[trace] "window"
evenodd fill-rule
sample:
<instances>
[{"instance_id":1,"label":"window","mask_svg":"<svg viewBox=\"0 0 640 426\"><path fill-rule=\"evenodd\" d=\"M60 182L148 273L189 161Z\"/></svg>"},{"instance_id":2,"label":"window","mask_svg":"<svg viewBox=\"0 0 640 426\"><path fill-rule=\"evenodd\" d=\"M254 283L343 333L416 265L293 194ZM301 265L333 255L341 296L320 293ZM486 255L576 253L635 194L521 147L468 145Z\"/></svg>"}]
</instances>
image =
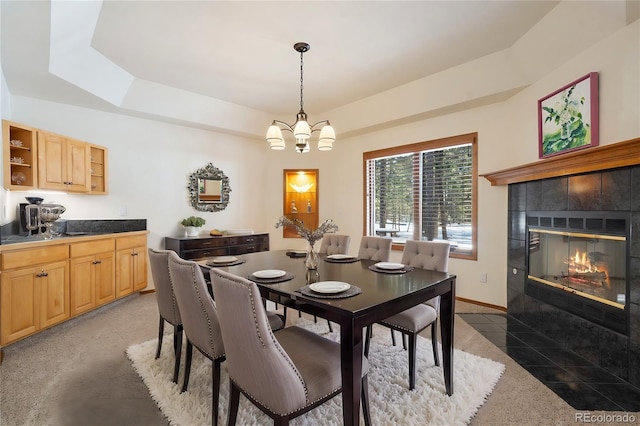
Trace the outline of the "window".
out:
<instances>
[{"instance_id":1,"label":"window","mask_svg":"<svg viewBox=\"0 0 640 426\"><path fill-rule=\"evenodd\" d=\"M477 133L441 139L363 153L365 176L365 235L392 236L395 248L401 248L406 240L448 240L451 244L451 257L477 259L477 209L476 205L477 189Z\"/></svg>"}]
</instances>

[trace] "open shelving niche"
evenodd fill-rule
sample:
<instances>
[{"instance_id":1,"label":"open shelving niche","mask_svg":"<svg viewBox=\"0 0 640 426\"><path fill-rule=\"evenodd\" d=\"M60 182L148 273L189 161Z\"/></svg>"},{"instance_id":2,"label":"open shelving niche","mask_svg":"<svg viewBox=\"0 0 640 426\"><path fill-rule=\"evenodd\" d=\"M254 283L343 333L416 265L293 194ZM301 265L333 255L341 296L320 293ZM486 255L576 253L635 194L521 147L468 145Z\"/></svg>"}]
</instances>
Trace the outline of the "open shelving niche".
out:
<instances>
[{"instance_id":1,"label":"open shelving niche","mask_svg":"<svg viewBox=\"0 0 640 426\"><path fill-rule=\"evenodd\" d=\"M4 185L6 189L22 190L33 189L36 185L37 155L36 130L29 127L20 125L3 120L4 159L5 163L4 174ZM14 161L19 159L22 161Z\"/></svg>"},{"instance_id":2,"label":"open shelving niche","mask_svg":"<svg viewBox=\"0 0 640 426\"><path fill-rule=\"evenodd\" d=\"M319 190L318 186L319 182L319 169L284 169L284 198L283 213L287 218L300 220L308 229L313 230L317 228L319 224ZM283 238L300 238L295 228L291 226L285 226L283 229Z\"/></svg>"}]
</instances>

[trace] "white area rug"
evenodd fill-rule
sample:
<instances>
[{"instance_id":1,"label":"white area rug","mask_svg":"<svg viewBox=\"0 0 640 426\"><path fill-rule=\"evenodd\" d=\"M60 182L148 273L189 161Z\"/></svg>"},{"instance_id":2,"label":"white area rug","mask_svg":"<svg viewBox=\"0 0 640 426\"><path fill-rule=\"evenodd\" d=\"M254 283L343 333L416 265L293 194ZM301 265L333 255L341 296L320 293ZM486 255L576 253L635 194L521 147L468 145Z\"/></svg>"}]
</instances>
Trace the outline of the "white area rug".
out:
<instances>
[{"instance_id":1,"label":"white area rug","mask_svg":"<svg viewBox=\"0 0 640 426\"><path fill-rule=\"evenodd\" d=\"M466 425L492 391L504 370L503 364L458 350L454 354L454 396L446 396L442 367L435 367L430 340L418 337L416 390L408 391L408 353L402 349L400 338L396 347L392 346L389 329L375 326L370 353L369 392L373 425ZM151 395L172 425L190 426L211 424L211 374L212 362L194 350L189 387L187 392L180 394L183 371L180 372L179 385L172 383L173 365L172 336L168 335L163 339L162 355L158 360L154 360L156 339L129 347L127 353L134 367L148 388ZM336 396L325 404L293 420L292 425L335 425L342 424L341 396ZM266 425L273 424L270 419L241 396L237 425ZM309 320L296 318L297 325L313 330L333 340L339 340L338 326L334 326L334 332L330 334L325 320L319 320L317 324ZM224 362L222 365L219 416L220 424L226 424L228 400L228 378Z\"/></svg>"}]
</instances>

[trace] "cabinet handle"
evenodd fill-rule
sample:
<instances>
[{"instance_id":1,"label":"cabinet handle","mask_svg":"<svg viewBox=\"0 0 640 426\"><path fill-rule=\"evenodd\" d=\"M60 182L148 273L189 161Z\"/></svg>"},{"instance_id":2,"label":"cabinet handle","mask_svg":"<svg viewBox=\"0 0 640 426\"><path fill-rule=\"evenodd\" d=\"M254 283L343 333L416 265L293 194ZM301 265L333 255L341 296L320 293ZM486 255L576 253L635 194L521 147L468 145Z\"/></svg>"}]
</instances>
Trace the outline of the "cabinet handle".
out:
<instances>
[{"instance_id":1,"label":"cabinet handle","mask_svg":"<svg viewBox=\"0 0 640 426\"><path fill-rule=\"evenodd\" d=\"M101 264L103 262L100 260L95 261L91 262L95 265L97 264Z\"/></svg>"},{"instance_id":2,"label":"cabinet handle","mask_svg":"<svg viewBox=\"0 0 640 426\"><path fill-rule=\"evenodd\" d=\"M130 255L133 256L138 256L138 253L136 252L134 252Z\"/></svg>"},{"instance_id":3,"label":"cabinet handle","mask_svg":"<svg viewBox=\"0 0 640 426\"><path fill-rule=\"evenodd\" d=\"M43 271L35 276L39 278L42 277L47 277L48 275L48 273L43 270L41 270Z\"/></svg>"}]
</instances>

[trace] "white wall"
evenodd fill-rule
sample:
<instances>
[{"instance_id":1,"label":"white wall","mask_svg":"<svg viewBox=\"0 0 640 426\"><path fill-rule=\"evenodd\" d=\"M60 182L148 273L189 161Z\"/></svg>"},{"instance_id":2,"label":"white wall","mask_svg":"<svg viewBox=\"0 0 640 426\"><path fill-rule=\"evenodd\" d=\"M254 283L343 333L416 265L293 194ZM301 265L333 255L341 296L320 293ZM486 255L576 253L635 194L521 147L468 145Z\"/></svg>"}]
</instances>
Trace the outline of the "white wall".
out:
<instances>
[{"instance_id":1,"label":"white wall","mask_svg":"<svg viewBox=\"0 0 640 426\"><path fill-rule=\"evenodd\" d=\"M5 118L10 118L10 96L2 70L1 63L0 64L0 117ZM13 219L8 215L7 200L8 194L4 187L0 187L0 225L10 222ZM0 176L3 176L4 172L3 166L3 162L0 162Z\"/></svg>"},{"instance_id":2,"label":"white wall","mask_svg":"<svg viewBox=\"0 0 640 426\"><path fill-rule=\"evenodd\" d=\"M163 237L182 235L180 219L192 215L199 215L207 220L206 229L252 228L264 232L264 223L258 213L264 204L265 194L261 187L264 177L263 147L256 142L236 137L137 118L97 111L23 97L12 97L12 119L17 122L104 146L109 149L109 195L100 196L74 195L44 191L33 191L48 202L61 203L68 208L62 218L71 219L127 218L146 218L149 231L149 247L163 248ZM221 212L198 212L190 206L187 188L189 175L210 162L223 171L229 178L232 191L228 208ZM24 201L25 192L10 191L10 203L15 214L17 204Z\"/></svg>"}]
</instances>

